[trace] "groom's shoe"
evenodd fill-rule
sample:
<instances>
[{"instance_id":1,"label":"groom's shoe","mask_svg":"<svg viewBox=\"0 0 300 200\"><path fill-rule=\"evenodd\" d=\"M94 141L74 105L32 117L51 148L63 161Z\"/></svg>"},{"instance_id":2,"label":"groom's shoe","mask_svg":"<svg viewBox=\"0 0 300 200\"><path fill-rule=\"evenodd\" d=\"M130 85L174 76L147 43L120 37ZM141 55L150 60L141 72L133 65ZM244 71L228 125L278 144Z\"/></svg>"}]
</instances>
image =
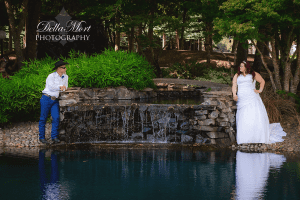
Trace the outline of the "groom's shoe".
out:
<instances>
[{"instance_id":1,"label":"groom's shoe","mask_svg":"<svg viewBox=\"0 0 300 200\"><path fill-rule=\"evenodd\" d=\"M45 139L39 139L40 142L44 144L49 144L47 140Z\"/></svg>"},{"instance_id":2,"label":"groom's shoe","mask_svg":"<svg viewBox=\"0 0 300 200\"><path fill-rule=\"evenodd\" d=\"M52 140L54 144L56 143L60 143L60 140L58 138L55 138L53 139Z\"/></svg>"}]
</instances>

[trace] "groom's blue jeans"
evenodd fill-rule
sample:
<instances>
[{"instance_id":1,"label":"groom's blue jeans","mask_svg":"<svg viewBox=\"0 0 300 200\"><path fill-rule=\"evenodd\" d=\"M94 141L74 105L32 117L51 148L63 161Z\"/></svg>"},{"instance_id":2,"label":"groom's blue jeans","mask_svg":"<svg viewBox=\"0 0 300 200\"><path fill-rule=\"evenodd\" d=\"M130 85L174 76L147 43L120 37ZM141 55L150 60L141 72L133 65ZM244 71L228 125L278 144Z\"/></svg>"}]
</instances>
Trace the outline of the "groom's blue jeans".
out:
<instances>
[{"instance_id":1,"label":"groom's blue jeans","mask_svg":"<svg viewBox=\"0 0 300 200\"><path fill-rule=\"evenodd\" d=\"M58 134L59 122L59 101L57 100L51 100L51 98L47 96L43 95L42 96L40 100L41 110L41 111L39 123L39 139L45 139L45 126L48 115L50 110L51 110L52 121L52 125L51 136L52 139L57 138Z\"/></svg>"}]
</instances>

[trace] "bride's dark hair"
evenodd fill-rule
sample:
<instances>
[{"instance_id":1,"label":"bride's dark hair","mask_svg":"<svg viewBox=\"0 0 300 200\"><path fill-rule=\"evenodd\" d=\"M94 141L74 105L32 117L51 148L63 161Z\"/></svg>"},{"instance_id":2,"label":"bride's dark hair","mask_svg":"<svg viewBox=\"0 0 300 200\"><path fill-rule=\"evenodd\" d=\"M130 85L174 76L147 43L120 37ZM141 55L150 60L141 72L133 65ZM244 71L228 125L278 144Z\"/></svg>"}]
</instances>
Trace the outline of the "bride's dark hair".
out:
<instances>
[{"instance_id":1,"label":"bride's dark hair","mask_svg":"<svg viewBox=\"0 0 300 200\"><path fill-rule=\"evenodd\" d=\"M246 73L248 74L252 74L252 78L254 82L255 73L250 66L250 63L246 61L243 61L239 64L243 63L245 65L246 69ZM241 74L240 69L240 64L238 67L238 73L237 71L238 76Z\"/></svg>"}]
</instances>

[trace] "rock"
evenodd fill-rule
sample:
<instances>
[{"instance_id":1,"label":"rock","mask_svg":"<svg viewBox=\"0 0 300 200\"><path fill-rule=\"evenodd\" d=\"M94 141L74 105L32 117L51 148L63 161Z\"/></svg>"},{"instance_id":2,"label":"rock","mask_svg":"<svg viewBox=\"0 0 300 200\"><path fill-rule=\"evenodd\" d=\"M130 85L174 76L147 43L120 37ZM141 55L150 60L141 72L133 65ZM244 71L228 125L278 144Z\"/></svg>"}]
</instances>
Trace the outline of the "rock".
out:
<instances>
[{"instance_id":1,"label":"rock","mask_svg":"<svg viewBox=\"0 0 300 200\"><path fill-rule=\"evenodd\" d=\"M218 105L217 101L213 101L209 98L205 99L204 97L204 102L200 104L202 105L218 106L216 105Z\"/></svg>"},{"instance_id":2,"label":"rock","mask_svg":"<svg viewBox=\"0 0 300 200\"><path fill-rule=\"evenodd\" d=\"M227 118L227 114L226 114L222 112L222 113L219 114L219 117L222 118Z\"/></svg>"},{"instance_id":3,"label":"rock","mask_svg":"<svg viewBox=\"0 0 300 200\"><path fill-rule=\"evenodd\" d=\"M226 147L230 145L231 143L230 139L228 138L217 138L215 139L214 139L216 143L217 144L221 147L225 148Z\"/></svg>"},{"instance_id":4,"label":"rock","mask_svg":"<svg viewBox=\"0 0 300 200\"><path fill-rule=\"evenodd\" d=\"M230 108L226 107L228 108L222 109L223 110L221 111L225 113L232 112L231 108L229 107Z\"/></svg>"},{"instance_id":5,"label":"rock","mask_svg":"<svg viewBox=\"0 0 300 200\"><path fill-rule=\"evenodd\" d=\"M230 120L226 117L227 118L217 118L216 121L219 122L223 122L221 121L227 122Z\"/></svg>"},{"instance_id":6,"label":"rock","mask_svg":"<svg viewBox=\"0 0 300 200\"><path fill-rule=\"evenodd\" d=\"M221 109L225 109L227 107L223 101L217 100L217 108Z\"/></svg>"},{"instance_id":7,"label":"rock","mask_svg":"<svg viewBox=\"0 0 300 200\"><path fill-rule=\"evenodd\" d=\"M203 120L207 118L206 115L201 115L203 116L196 116L195 115L194 120Z\"/></svg>"},{"instance_id":8,"label":"rock","mask_svg":"<svg viewBox=\"0 0 300 200\"><path fill-rule=\"evenodd\" d=\"M184 143L189 143L193 142L193 137L192 137L188 135L181 135L181 142Z\"/></svg>"},{"instance_id":9,"label":"rock","mask_svg":"<svg viewBox=\"0 0 300 200\"><path fill-rule=\"evenodd\" d=\"M217 144L215 139L209 139L211 145L212 144Z\"/></svg>"},{"instance_id":10,"label":"rock","mask_svg":"<svg viewBox=\"0 0 300 200\"><path fill-rule=\"evenodd\" d=\"M137 96L135 92L133 91L128 90L126 87L122 86L118 87L116 89L116 94L115 98L118 99L122 100L125 99L134 99L138 98L135 96Z\"/></svg>"},{"instance_id":11,"label":"rock","mask_svg":"<svg viewBox=\"0 0 300 200\"><path fill-rule=\"evenodd\" d=\"M198 121L198 125L202 126L215 125L215 119L205 119L207 120Z\"/></svg>"},{"instance_id":12,"label":"rock","mask_svg":"<svg viewBox=\"0 0 300 200\"><path fill-rule=\"evenodd\" d=\"M151 141L155 141L154 140L153 134L147 134L147 140L153 142Z\"/></svg>"},{"instance_id":13,"label":"rock","mask_svg":"<svg viewBox=\"0 0 300 200\"><path fill-rule=\"evenodd\" d=\"M143 133L132 133L131 138L135 140L138 139L142 139L143 137Z\"/></svg>"},{"instance_id":14,"label":"rock","mask_svg":"<svg viewBox=\"0 0 300 200\"><path fill-rule=\"evenodd\" d=\"M208 118L213 119L217 118L219 113L219 112L217 109L216 111L212 111L208 116Z\"/></svg>"},{"instance_id":15,"label":"rock","mask_svg":"<svg viewBox=\"0 0 300 200\"><path fill-rule=\"evenodd\" d=\"M154 90L151 88L146 88L141 91L150 92Z\"/></svg>"},{"instance_id":16,"label":"rock","mask_svg":"<svg viewBox=\"0 0 300 200\"><path fill-rule=\"evenodd\" d=\"M219 122L219 126L224 127L229 127L229 123L227 122Z\"/></svg>"},{"instance_id":17,"label":"rock","mask_svg":"<svg viewBox=\"0 0 300 200\"><path fill-rule=\"evenodd\" d=\"M204 115L208 114L208 111L206 110L196 110L195 113L196 117L198 115L202 116L200 115Z\"/></svg>"},{"instance_id":18,"label":"rock","mask_svg":"<svg viewBox=\"0 0 300 200\"><path fill-rule=\"evenodd\" d=\"M215 132L219 130L219 128L218 127L206 126L201 126L197 125L192 127L194 128L192 129L203 131L210 131Z\"/></svg>"},{"instance_id":19,"label":"rock","mask_svg":"<svg viewBox=\"0 0 300 200\"><path fill-rule=\"evenodd\" d=\"M221 132L207 132L206 135L210 138L214 138L212 139L219 138L223 138L227 136L225 133Z\"/></svg>"},{"instance_id":20,"label":"rock","mask_svg":"<svg viewBox=\"0 0 300 200\"><path fill-rule=\"evenodd\" d=\"M201 134L197 134L196 137L195 143L200 143L201 144L206 142L207 140L207 138L204 138Z\"/></svg>"}]
</instances>

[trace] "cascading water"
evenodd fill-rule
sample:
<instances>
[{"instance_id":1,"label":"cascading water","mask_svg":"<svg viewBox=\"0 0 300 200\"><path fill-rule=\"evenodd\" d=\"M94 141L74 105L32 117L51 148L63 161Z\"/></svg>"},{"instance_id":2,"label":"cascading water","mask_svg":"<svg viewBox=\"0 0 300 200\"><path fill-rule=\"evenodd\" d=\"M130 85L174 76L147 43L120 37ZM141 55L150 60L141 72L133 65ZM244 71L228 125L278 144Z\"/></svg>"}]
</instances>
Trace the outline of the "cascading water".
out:
<instances>
[{"instance_id":1,"label":"cascading water","mask_svg":"<svg viewBox=\"0 0 300 200\"><path fill-rule=\"evenodd\" d=\"M153 142L157 143L176 142L180 142L180 135L184 134L188 131L193 134L189 124L188 112L193 112L193 110L189 110L191 106L189 105L174 105L166 104L162 105L148 104L118 105L114 104L96 104L92 105L76 104L76 106L71 106L66 109L64 113L65 117L61 122L62 126L66 129L66 143L83 142Z\"/></svg>"}]
</instances>

